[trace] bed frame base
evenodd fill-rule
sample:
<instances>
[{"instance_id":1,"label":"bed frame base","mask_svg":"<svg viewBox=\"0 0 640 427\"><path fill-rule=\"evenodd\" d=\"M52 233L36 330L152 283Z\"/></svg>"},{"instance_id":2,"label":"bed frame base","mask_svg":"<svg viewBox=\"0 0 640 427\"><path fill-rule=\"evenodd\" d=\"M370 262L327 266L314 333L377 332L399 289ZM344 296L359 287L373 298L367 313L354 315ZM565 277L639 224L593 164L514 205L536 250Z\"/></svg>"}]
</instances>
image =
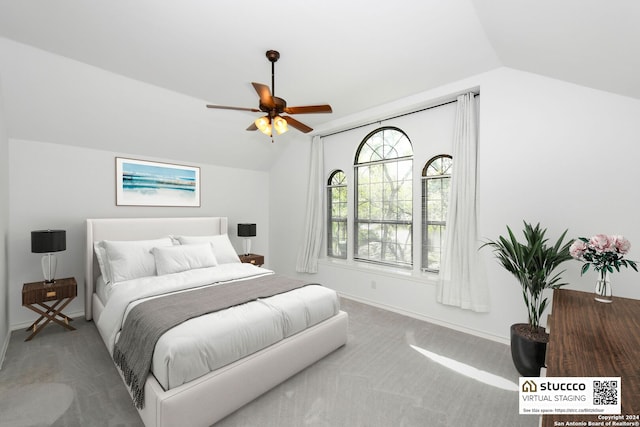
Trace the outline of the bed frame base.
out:
<instances>
[{"instance_id":1,"label":"bed frame base","mask_svg":"<svg viewBox=\"0 0 640 427\"><path fill-rule=\"evenodd\" d=\"M341 313L323 322L254 354L174 389L164 391L152 375L149 376L145 386L145 406L139 413L146 427L201 426L210 426L307 367L344 345L347 337L348 317L346 313Z\"/></svg>"}]
</instances>

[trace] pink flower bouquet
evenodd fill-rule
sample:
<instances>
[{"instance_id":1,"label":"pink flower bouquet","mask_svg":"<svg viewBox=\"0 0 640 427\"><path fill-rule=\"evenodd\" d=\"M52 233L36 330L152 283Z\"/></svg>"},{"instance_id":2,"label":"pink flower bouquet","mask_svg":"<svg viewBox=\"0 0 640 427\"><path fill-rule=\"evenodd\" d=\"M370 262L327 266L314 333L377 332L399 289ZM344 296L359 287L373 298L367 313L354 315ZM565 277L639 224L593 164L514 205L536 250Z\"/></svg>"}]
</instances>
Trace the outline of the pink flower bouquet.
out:
<instances>
[{"instance_id":1,"label":"pink flower bouquet","mask_svg":"<svg viewBox=\"0 0 640 427\"><path fill-rule=\"evenodd\" d=\"M592 264L594 270L599 271L601 278L608 273L613 273L614 269L619 272L621 266L630 267L638 271L636 262L624 259L624 255L628 253L630 249L630 242L622 236L618 235L613 235L597 234L589 239L581 237L574 241L569 250L571 256L584 262L581 270L581 274L587 272Z\"/></svg>"}]
</instances>

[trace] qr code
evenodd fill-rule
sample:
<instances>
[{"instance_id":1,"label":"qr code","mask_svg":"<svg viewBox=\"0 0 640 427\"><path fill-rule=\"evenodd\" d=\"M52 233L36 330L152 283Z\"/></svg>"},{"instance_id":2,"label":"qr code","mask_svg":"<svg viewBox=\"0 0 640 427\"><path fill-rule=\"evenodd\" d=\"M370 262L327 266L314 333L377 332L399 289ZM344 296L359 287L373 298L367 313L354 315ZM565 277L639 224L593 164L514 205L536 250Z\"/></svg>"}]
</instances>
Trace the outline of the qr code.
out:
<instances>
[{"instance_id":1,"label":"qr code","mask_svg":"<svg viewBox=\"0 0 640 427\"><path fill-rule=\"evenodd\" d=\"M593 384L594 393L593 396L593 405L618 405L618 381L614 380L610 381L594 381Z\"/></svg>"}]
</instances>

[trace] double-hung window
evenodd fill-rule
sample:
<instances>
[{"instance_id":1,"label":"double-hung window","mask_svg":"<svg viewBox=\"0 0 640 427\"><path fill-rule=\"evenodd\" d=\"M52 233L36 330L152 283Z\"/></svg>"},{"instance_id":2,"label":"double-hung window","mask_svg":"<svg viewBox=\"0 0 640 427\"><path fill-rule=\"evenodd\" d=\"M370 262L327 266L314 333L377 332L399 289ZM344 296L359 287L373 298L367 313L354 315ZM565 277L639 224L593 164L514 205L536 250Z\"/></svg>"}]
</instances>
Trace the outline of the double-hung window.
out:
<instances>
[{"instance_id":1,"label":"double-hung window","mask_svg":"<svg viewBox=\"0 0 640 427\"><path fill-rule=\"evenodd\" d=\"M422 269L430 271L439 271L444 240L445 236L450 188L452 157L448 155L439 155L429 160L423 169L422 176Z\"/></svg>"},{"instance_id":2,"label":"double-hung window","mask_svg":"<svg viewBox=\"0 0 640 427\"><path fill-rule=\"evenodd\" d=\"M340 170L333 171L328 179L327 186L328 228L327 243L327 255L331 257L347 259L347 183L345 173Z\"/></svg>"},{"instance_id":3,"label":"double-hung window","mask_svg":"<svg viewBox=\"0 0 640 427\"><path fill-rule=\"evenodd\" d=\"M355 197L354 240L354 259L358 260L404 267L409 267L413 264L412 243L412 178L413 148L407 135L400 129L393 127L383 127L372 132L364 138L357 151L354 165L356 185Z\"/></svg>"}]
</instances>

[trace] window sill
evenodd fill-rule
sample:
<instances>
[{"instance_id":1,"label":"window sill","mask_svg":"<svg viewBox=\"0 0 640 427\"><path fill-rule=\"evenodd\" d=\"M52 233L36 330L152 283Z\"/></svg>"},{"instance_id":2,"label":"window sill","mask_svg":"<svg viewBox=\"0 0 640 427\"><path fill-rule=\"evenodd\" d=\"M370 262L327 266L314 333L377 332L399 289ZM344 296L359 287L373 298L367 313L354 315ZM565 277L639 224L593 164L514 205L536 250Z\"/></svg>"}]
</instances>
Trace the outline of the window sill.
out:
<instances>
[{"instance_id":1,"label":"window sill","mask_svg":"<svg viewBox=\"0 0 640 427\"><path fill-rule=\"evenodd\" d=\"M436 285L438 277L438 273L410 269L398 268L394 267L342 259L330 258L326 257L318 260L319 265L323 265L336 268L340 268L387 276L392 278L409 280L425 284Z\"/></svg>"}]
</instances>

